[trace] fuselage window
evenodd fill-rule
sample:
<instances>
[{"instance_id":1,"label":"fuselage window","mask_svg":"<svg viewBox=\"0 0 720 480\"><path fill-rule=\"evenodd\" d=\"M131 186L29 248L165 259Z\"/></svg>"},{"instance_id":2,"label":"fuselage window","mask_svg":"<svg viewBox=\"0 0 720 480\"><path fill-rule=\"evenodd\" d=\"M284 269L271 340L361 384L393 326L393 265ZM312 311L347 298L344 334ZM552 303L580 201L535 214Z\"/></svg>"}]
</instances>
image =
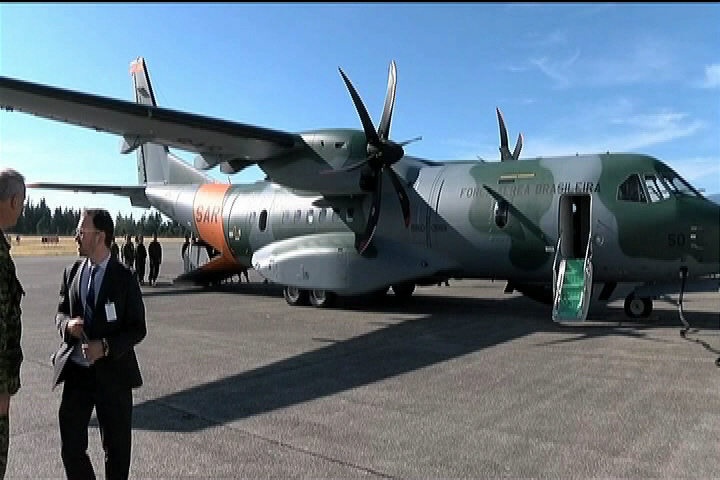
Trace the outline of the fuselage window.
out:
<instances>
[{"instance_id":1,"label":"fuselage window","mask_svg":"<svg viewBox=\"0 0 720 480\"><path fill-rule=\"evenodd\" d=\"M282 212L281 223L284 223L289 222L290 216L290 212L286 210L285 210Z\"/></svg>"},{"instance_id":2,"label":"fuselage window","mask_svg":"<svg viewBox=\"0 0 720 480\"><path fill-rule=\"evenodd\" d=\"M318 221L320 222L324 222L326 218L327 214L327 209L324 208L320 210L318 217Z\"/></svg>"},{"instance_id":3,"label":"fuselage window","mask_svg":"<svg viewBox=\"0 0 720 480\"><path fill-rule=\"evenodd\" d=\"M336 222L338 220L339 216L339 210L333 207L331 220L332 222Z\"/></svg>"},{"instance_id":4,"label":"fuselage window","mask_svg":"<svg viewBox=\"0 0 720 480\"><path fill-rule=\"evenodd\" d=\"M301 220L302 215L302 211L299 209L295 211L293 222L296 223Z\"/></svg>"},{"instance_id":5,"label":"fuselage window","mask_svg":"<svg viewBox=\"0 0 720 480\"><path fill-rule=\"evenodd\" d=\"M348 222L352 222L353 221L354 213L354 208L348 208L346 218Z\"/></svg>"},{"instance_id":6,"label":"fuselage window","mask_svg":"<svg viewBox=\"0 0 720 480\"><path fill-rule=\"evenodd\" d=\"M640 178L638 174L632 174L618 187L617 200L643 203L647 203L647 198L644 191Z\"/></svg>"},{"instance_id":7,"label":"fuselage window","mask_svg":"<svg viewBox=\"0 0 720 480\"><path fill-rule=\"evenodd\" d=\"M306 219L308 224L312 224L314 220L314 212L311 208L307 213Z\"/></svg>"},{"instance_id":8,"label":"fuselage window","mask_svg":"<svg viewBox=\"0 0 720 480\"><path fill-rule=\"evenodd\" d=\"M263 232L266 230L267 224L267 219L268 215L267 210L263 210L260 214L259 220L259 224L258 226L260 231Z\"/></svg>"}]
</instances>

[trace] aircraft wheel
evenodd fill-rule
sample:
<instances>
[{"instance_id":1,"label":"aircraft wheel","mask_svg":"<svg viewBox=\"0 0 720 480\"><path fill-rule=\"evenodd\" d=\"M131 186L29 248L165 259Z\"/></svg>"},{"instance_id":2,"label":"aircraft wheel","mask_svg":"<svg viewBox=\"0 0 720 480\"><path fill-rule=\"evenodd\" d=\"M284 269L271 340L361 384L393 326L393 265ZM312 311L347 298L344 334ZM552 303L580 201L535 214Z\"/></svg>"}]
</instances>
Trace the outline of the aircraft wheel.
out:
<instances>
[{"instance_id":1,"label":"aircraft wheel","mask_svg":"<svg viewBox=\"0 0 720 480\"><path fill-rule=\"evenodd\" d=\"M309 298L310 304L316 307L321 308L327 308L333 305L336 298L336 295L332 292L324 290L309 290Z\"/></svg>"},{"instance_id":2,"label":"aircraft wheel","mask_svg":"<svg viewBox=\"0 0 720 480\"><path fill-rule=\"evenodd\" d=\"M410 298L415 289L415 283L403 283L401 284L397 284L392 286L393 291L396 297L402 300L405 300Z\"/></svg>"},{"instance_id":3,"label":"aircraft wheel","mask_svg":"<svg viewBox=\"0 0 720 480\"><path fill-rule=\"evenodd\" d=\"M653 308L652 300L646 297L642 298L630 295L625 300L624 305L624 309L627 315L632 318L648 317L651 313Z\"/></svg>"},{"instance_id":4,"label":"aircraft wheel","mask_svg":"<svg viewBox=\"0 0 720 480\"><path fill-rule=\"evenodd\" d=\"M283 291L284 298L289 305L294 306L301 306L308 305L309 295L309 291L295 287L290 286L286 286Z\"/></svg>"}]
</instances>

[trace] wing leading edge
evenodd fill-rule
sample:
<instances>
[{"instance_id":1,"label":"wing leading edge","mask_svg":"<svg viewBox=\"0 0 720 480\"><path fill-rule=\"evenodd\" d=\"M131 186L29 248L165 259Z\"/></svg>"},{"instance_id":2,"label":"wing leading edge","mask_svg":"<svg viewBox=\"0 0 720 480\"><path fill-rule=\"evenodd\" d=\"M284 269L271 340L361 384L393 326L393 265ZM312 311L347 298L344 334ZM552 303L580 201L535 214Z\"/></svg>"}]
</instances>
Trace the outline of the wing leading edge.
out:
<instances>
[{"instance_id":1,"label":"wing leading edge","mask_svg":"<svg viewBox=\"0 0 720 480\"><path fill-rule=\"evenodd\" d=\"M209 167L228 161L251 164L285 154L303 146L300 135L185 112L53 87L0 76L0 108L10 111L18 111L53 120L119 135L124 138L124 153L131 151L142 143L149 142L160 144L200 154L199 161Z\"/></svg>"}]
</instances>

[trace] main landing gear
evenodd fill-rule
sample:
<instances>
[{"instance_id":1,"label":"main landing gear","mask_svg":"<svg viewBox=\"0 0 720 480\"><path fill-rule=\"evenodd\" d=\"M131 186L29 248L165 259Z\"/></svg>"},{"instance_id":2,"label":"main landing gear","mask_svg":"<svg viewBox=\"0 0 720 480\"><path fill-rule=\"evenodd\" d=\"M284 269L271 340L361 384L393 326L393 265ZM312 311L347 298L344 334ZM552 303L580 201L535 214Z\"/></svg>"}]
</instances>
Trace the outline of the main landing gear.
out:
<instances>
[{"instance_id":1,"label":"main landing gear","mask_svg":"<svg viewBox=\"0 0 720 480\"><path fill-rule=\"evenodd\" d=\"M283 295L287 303L292 306L305 306L310 305L320 308L328 308L334 306L337 302L339 296L335 293L330 291L318 289L309 290L291 286L284 286ZM416 287L415 283L410 282L393 285L391 286L395 297L402 301L409 299L412 295ZM376 300L382 299L386 294L390 287L386 287L370 294L370 298Z\"/></svg>"},{"instance_id":2,"label":"main landing gear","mask_svg":"<svg viewBox=\"0 0 720 480\"><path fill-rule=\"evenodd\" d=\"M313 290L300 289L292 286L286 286L283 291L284 298L289 305L294 306L303 306L310 305L321 308L327 308L333 305L337 297L335 293L324 290L317 289Z\"/></svg>"}]
</instances>

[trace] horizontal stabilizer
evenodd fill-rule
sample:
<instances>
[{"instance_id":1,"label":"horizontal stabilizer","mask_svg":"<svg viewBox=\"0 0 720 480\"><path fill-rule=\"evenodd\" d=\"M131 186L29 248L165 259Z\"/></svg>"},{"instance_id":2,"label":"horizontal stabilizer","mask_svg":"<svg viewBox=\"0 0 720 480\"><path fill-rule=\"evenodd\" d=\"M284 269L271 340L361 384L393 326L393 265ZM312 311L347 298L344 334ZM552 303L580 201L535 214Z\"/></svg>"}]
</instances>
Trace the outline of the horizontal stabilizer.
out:
<instances>
[{"instance_id":1,"label":"horizontal stabilizer","mask_svg":"<svg viewBox=\"0 0 720 480\"><path fill-rule=\"evenodd\" d=\"M112 194L130 199L132 207L150 208L151 205L145 193L145 186L141 185L120 186L114 185L101 185L81 184L59 183L36 182L27 184L28 188L52 190L60 190L87 193L91 193Z\"/></svg>"}]
</instances>

